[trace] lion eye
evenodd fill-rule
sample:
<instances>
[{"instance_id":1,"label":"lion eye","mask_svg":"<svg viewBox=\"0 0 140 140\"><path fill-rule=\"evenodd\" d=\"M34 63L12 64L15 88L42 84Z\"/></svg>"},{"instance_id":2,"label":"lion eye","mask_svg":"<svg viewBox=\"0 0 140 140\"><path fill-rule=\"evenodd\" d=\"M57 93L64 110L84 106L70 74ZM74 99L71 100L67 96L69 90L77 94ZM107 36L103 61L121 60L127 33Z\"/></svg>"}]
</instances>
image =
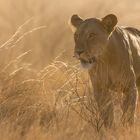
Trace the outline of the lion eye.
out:
<instances>
[{"instance_id":1,"label":"lion eye","mask_svg":"<svg viewBox=\"0 0 140 140\"><path fill-rule=\"evenodd\" d=\"M90 33L88 36L89 39L93 39L96 35L95 33Z\"/></svg>"}]
</instances>

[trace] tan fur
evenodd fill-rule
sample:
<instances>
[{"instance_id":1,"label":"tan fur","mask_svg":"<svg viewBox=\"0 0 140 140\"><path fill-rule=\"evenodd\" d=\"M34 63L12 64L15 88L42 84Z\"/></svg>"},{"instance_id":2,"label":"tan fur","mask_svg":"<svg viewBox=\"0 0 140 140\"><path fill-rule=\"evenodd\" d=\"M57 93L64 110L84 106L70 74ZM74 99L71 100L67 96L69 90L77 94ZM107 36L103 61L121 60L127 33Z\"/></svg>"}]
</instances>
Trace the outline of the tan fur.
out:
<instances>
[{"instance_id":1,"label":"tan fur","mask_svg":"<svg viewBox=\"0 0 140 140\"><path fill-rule=\"evenodd\" d=\"M109 91L112 90L119 92L123 92L122 107L123 114L122 119L123 124L134 124L134 119L137 101L137 87L140 87L140 31L134 28L128 27L125 28L117 26L117 19L115 15L109 15L102 19L104 20L94 18L83 20L77 16L77 21L76 19L72 20L72 24L77 29L75 33L75 54L78 59L87 66L90 62L91 65L94 64L92 68L88 69L91 80L94 90L94 95L98 105L100 113L106 127L112 126L114 118L114 109L112 100L113 94ZM80 20L81 21L80 25L75 23Z\"/></svg>"}]
</instances>

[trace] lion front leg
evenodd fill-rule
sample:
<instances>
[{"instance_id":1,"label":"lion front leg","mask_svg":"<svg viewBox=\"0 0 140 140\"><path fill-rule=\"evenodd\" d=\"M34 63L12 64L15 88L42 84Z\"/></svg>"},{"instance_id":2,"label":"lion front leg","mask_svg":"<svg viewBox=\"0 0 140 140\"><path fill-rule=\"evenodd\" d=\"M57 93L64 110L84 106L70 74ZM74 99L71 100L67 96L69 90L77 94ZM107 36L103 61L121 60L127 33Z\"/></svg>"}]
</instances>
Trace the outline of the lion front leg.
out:
<instances>
[{"instance_id":1,"label":"lion front leg","mask_svg":"<svg viewBox=\"0 0 140 140\"><path fill-rule=\"evenodd\" d=\"M113 105L111 92L107 91L103 90L105 91L94 91L95 100L96 100L98 107L100 116L104 123L104 125L106 128L110 128L112 126L114 119L114 105Z\"/></svg>"},{"instance_id":2,"label":"lion front leg","mask_svg":"<svg viewBox=\"0 0 140 140\"><path fill-rule=\"evenodd\" d=\"M135 84L131 84L133 85L128 87L130 88L125 89L123 93L123 97L122 108L123 113L122 117L122 121L123 125L127 124L128 123L130 125L134 124L135 116L137 102L138 96L138 92L137 88Z\"/></svg>"},{"instance_id":3,"label":"lion front leg","mask_svg":"<svg viewBox=\"0 0 140 140\"><path fill-rule=\"evenodd\" d=\"M104 123L104 125L106 128L110 128L112 126L114 119L114 105L112 99L112 94L109 90L110 85L111 85L108 74L108 70L105 65L103 68L103 65L99 65L97 70L96 73L92 71L89 71L90 76L94 91L94 96L97 103L98 108L99 112L99 114ZM104 71L101 71L102 70Z\"/></svg>"}]
</instances>

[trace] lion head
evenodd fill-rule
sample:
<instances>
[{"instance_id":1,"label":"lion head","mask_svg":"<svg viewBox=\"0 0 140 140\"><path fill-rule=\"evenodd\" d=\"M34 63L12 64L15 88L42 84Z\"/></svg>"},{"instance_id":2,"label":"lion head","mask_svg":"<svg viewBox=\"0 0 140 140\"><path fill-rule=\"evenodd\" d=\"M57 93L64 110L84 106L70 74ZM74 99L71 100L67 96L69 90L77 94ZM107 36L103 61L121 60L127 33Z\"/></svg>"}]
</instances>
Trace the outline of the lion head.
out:
<instances>
[{"instance_id":1,"label":"lion head","mask_svg":"<svg viewBox=\"0 0 140 140\"><path fill-rule=\"evenodd\" d=\"M102 55L108 43L109 38L114 29L114 28L117 23L117 18L115 15L111 14L110 14L101 19L93 18L91 18L84 20L77 15L73 15L71 18L71 27L74 33L74 39L75 43L74 56L78 59L79 59L83 68L89 69L93 68L96 64L98 60L98 57Z\"/></svg>"}]
</instances>

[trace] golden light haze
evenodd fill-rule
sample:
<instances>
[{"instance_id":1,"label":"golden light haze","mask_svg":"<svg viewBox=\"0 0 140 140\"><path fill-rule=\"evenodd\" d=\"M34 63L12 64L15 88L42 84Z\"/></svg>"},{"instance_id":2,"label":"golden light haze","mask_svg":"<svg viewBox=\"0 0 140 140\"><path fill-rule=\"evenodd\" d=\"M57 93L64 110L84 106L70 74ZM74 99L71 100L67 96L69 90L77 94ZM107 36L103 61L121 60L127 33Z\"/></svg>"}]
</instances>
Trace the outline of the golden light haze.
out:
<instances>
[{"instance_id":1,"label":"golden light haze","mask_svg":"<svg viewBox=\"0 0 140 140\"><path fill-rule=\"evenodd\" d=\"M119 124L111 130L107 131L102 127L96 106L96 105L91 96L92 91L90 85L90 80L86 73L77 67L77 62L73 57L73 51L74 47L73 34L69 28L68 21L74 13L84 18L93 17L97 17L101 18L108 14L113 13L118 17L118 25L128 26L132 26L140 29L140 0L58 0L0 0L0 140L20 140L24 139L29 140L100 140L125 140L140 139L140 130L139 107L137 113L137 121L135 129L129 130L124 128ZM101 128L101 133L96 132ZM117 119L120 117L119 112Z\"/></svg>"}]
</instances>

